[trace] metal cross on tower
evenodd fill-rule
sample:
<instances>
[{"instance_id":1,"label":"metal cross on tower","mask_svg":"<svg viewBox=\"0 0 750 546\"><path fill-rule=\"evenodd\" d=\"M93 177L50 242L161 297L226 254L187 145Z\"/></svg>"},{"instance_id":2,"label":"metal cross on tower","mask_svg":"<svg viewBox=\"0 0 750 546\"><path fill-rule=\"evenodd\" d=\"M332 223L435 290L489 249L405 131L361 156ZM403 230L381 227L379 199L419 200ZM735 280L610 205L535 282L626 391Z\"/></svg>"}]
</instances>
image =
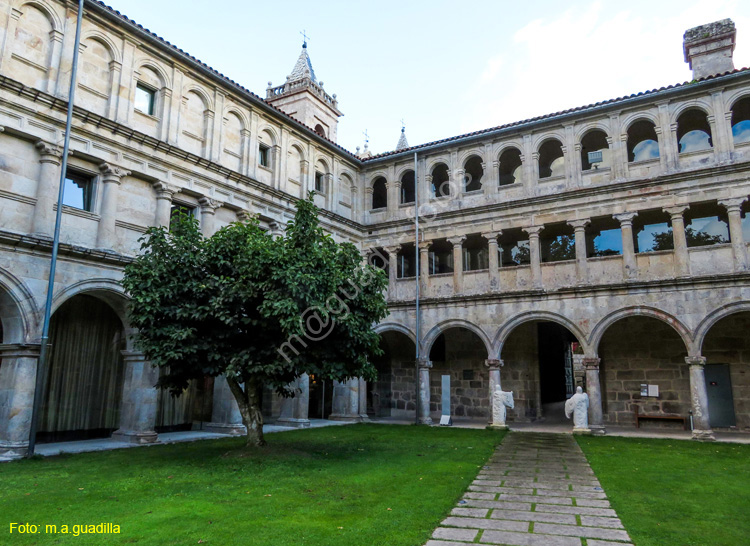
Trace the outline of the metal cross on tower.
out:
<instances>
[{"instance_id":1,"label":"metal cross on tower","mask_svg":"<svg viewBox=\"0 0 750 546\"><path fill-rule=\"evenodd\" d=\"M307 41L309 40L309 36L306 34L306 30L302 29L304 30L299 33L303 36L303 47L306 47L307 45Z\"/></svg>"}]
</instances>

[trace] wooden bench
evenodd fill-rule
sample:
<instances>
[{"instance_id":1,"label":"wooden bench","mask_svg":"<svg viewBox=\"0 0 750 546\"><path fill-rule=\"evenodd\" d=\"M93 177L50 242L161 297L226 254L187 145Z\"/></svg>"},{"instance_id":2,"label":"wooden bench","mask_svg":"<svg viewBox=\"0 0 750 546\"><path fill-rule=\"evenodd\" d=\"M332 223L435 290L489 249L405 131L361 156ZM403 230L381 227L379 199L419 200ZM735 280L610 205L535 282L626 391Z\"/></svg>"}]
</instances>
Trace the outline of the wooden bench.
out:
<instances>
[{"instance_id":1,"label":"wooden bench","mask_svg":"<svg viewBox=\"0 0 750 546\"><path fill-rule=\"evenodd\" d=\"M634 412L636 428L640 428L640 420L647 419L657 420L661 420L682 421L684 430L687 430L688 423L687 422L687 418L679 415L669 414L643 414L639 412L639 406L635 406Z\"/></svg>"}]
</instances>

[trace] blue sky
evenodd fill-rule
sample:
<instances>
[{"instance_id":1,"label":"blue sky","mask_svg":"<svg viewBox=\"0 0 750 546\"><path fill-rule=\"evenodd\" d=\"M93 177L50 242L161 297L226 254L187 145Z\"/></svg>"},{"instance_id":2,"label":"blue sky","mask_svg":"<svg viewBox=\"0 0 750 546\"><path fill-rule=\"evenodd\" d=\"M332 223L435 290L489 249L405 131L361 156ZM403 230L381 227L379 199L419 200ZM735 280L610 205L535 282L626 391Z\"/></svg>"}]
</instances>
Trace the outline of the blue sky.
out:
<instances>
[{"instance_id":1,"label":"blue sky","mask_svg":"<svg viewBox=\"0 0 750 546\"><path fill-rule=\"evenodd\" d=\"M273 3L236 0L108 0L109 5L263 97L267 83L282 84L299 56L303 28L310 35L309 50L315 73L329 93L336 93L344 115L339 124L339 144L352 151L363 144L365 129L370 136L370 148L377 153L395 149L403 117L409 142L413 145L692 79L682 55L682 34L688 28L730 16L738 27L735 67L750 66L750 2L735 0L631 1L627 2L557 1L514 2L503 0L459 2L435 1L334 1L318 2L289 0Z\"/></svg>"}]
</instances>

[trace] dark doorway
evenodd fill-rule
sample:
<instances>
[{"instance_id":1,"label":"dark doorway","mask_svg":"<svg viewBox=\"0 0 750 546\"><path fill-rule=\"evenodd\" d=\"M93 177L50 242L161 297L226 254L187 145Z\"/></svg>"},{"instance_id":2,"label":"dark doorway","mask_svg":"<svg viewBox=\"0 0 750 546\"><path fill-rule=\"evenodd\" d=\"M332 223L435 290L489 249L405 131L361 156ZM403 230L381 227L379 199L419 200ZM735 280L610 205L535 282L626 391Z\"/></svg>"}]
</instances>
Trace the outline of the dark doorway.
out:
<instances>
[{"instance_id":1,"label":"dark doorway","mask_svg":"<svg viewBox=\"0 0 750 546\"><path fill-rule=\"evenodd\" d=\"M564 403L575 391L573 372L572 344L578 340L564 327L552 322L539 322L537 326L538 330L538 344L541 403L544 409L543 414L548 418L564 418Z\"/></svg>"},{"instance_id":2,"label":"dark doorway","mask_svg":"<svg viewBox=\"0 0 750 546\"><path fill-rule=\"evenodd\" d=\"M332 413L333 383L331 380L324 380L313 375L309 376L309 396L308 417L312 419L324 419Z\"/></svg>"},{"instance_id":3,"label":"dark doorway","mask_svg":"<svg viewBox=\"0 0 750 546\"><path fill-rule=\"evenodd\" d=\"M724 428L736 426L736 418L735 414L729 365L725 364L707 364L705 367L705 376L708 398L710 425L713 427Z\"/></svg>"}]
</instances>

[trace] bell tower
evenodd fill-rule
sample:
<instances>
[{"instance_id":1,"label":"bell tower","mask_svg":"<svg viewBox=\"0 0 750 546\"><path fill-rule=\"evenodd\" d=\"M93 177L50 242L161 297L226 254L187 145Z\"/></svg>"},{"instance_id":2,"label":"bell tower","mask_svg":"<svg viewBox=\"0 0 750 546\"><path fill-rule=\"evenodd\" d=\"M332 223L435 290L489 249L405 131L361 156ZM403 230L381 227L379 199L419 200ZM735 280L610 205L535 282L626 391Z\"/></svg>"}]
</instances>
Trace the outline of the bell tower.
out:
<instances>
[{"instance_id":1,"label":"bell tower","mask_svg":"<svg viewBox=\"0 0 750 546\"><path fill-rule=\"evenodd\" d=\"M323 89L323 81L317 81L308 53L306 36L299 57L292 71L286 78L286 82L280 86L274 86L269 82L266 92L266 101L311 128L317 133L336 143L338 118L344 114L339 110L336 94L330 95Z\"/></svg>"}]
</instances>

